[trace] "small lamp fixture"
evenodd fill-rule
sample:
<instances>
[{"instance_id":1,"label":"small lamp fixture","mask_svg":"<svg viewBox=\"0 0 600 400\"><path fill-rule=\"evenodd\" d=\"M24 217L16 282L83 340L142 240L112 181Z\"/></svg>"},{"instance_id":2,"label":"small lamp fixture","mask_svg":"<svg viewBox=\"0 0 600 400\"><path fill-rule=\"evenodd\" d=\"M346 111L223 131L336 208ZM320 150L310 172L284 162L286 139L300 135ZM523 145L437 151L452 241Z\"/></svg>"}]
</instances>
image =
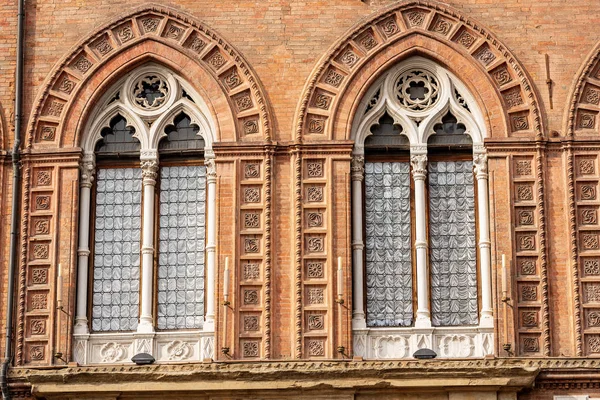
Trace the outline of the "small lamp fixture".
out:
<instances>
[{"instance_id":1,"label":"small lamp fixture","mask_svg":"<svg viewBox=\"0 0 600 400\"><path fill-rule=\"evenodd\" d=\"M425 348L424 348L417 350L413 355L414 358L419 359L432 359L436 357L437 357L437 355L433 350Z\"/></svg>"},{"instance_id":2,"label":"small lamp fixture","mask_svg":"<svg viewBox=\"0 0 600 400\"><path fill-rule=\"evenodd\" d=\"M131 360L132 361L137 365L147 365L152 364L155 362L155 358L151 355L147 353L139 353L135 355L134 355Z\"/></svg>"}]
</instances>

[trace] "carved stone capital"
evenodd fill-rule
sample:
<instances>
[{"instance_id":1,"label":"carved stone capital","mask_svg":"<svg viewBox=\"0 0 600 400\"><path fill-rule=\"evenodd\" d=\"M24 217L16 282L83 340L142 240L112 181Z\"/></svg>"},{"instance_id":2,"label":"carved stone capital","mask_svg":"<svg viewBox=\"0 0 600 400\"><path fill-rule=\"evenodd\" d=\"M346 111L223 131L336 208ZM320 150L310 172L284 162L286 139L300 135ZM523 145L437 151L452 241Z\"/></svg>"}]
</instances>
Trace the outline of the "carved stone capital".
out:
<instances>
[{"instance_id":1,"label":"carved stone capital","mask_svg":"<svg viewBox=\"0 0 600 400\"><path fill-rule=\"evenodd\" d=\"M427 172L427 155L423 154L419 154L415 155L411 155L410 162L412 166L413 175L415 179L425 179Z\"/></svg>"},{"instance_id":2,"label":"carved stone capital","mask_svg":"<svg viewBox=\"0 0 600 400\"><path fill-rule=\"evenodd\" d=\"M474 154L474 159L473 157L475 171L477 178L487 178L488 174L487 154L483 153L478 153L480 154Z\"/></svg>"},{"instance_id":3,"label":"carved stone capital","mask_svg":"<svg viewBox=\"0 0 600 400\"><path fill-rule=\"evenodd\" d=\"M143 185L149 185L154 186L156 185L156 181L158 174L158 161L154 160L143 160L140 165L142 170Z\"/></svg>"},{"instance_id":4,"label":"carved stone capital","mask_svg":"<svg viewBox=\"0 0 600 400\"><path fill-rule=\"evenodd\" d=\"M362 181L364 178L364 156L355 156L352 158L351 165L351 179L354 181Z\"/></svg>"},{"instance_id":5,"label":"carved stone capital","mask_svg":"<svg viewBox=\"0 0 600 400\"><path fill-rule=\"evenodd\" d=\"M80 183L80 187L84 187L91 188L93 183L94 177L96 171L95 166L95 162L92 160L85 160L80 167L81 178Z\"/></svg>"},{"instance_id":6,"label":"carved stone capital","mask_svg":"<svg viewBox=\"0 0 600 400\"><path fill-rule=\"evenodd\" d=\"M217 176L216 171L216 166L215 159L213 158L206 158L204 162L205 165L207 170L206 175L207 173L207 179L216 179Z\"/></svg>"}]
</instances>

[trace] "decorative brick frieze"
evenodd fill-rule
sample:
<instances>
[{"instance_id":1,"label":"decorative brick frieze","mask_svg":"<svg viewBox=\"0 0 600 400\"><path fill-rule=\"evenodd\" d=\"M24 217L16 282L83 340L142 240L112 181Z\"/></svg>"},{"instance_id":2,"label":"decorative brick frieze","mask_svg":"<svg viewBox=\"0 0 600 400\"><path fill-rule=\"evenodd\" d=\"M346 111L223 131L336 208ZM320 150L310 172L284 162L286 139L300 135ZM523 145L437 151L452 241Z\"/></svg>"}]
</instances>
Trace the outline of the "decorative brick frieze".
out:
<instances>
[{"instance_id":1,"label":"decorative brick frieze","mask_svg":"<svg viewBox=\"0 0 600 400\"><path fill-rule=\"evenodd\" d=\"M401 42L396 40L398 34L419 34L421 30L425 29L435 34L437 40L459 51L475 63L483 67L502 94L506 107L520 113L508 116L506 121L511 132L533 132L538 137L543 137L542 121L536 94L533 90L534 85L524 73L521 66L505 45L480 24L470 20L449 7L431 4L425 1L415 1L390 7L358 24L354 29L332 46L331 50L314 69L304 90L295 133L298 139L306 136L306 140L321 140L310 127L315 119L307 111L318 110L324 119L330 119L335 113L337 99L343 97L352 79L362 70L362 66L366 65L382 53ZM326 137L332 135L333 125L328 124L323 133ZM325 87L336 87L336 92L324 92ZM343 69L343 79L339 78L336 68ZM590 91L589 99L593 100L597 97ZM378 69L372 65L372 70Z\"/></svg>"},{"instance_id":2,"label":"decorative brick frieze","mask_svg":"<svg viewBox=\"0 0 600 400\"><path fill-rule=\"evenodd\" d=\"M541 245L540 219L544 210L537 197L539 186L537 174L538 159L533 155L521 155L511 157L512 170L513 202L513 230L515 258L516 295L511 296L516 301L515 324L518 345L515 350L521 355L526 356L541 355L544 351L545 335L542 327L548 316L543 314L544 304L548 300L543 294L543 284L540 253L544 250Z\"/></svg>"},{"instance_id":3,"label":"decorative brick frieze","mask_svg":"<svg viewBox=\"0 0 600 400\"><path fill-rule=\"evenodd\" d=\"M171 46L187 54L230 91L244 84L248 89L242 92L231 92L227 94L235 108L235 118L244 118L237 115L257 106L255 125L237 133L240 138L250 134L257 134L267 142L271 140L271 126L266 97L257 76L240 54L212 29L167 7L161 6L146 6L120 18L116 21L99 29L78 46L56 66L46 87L34 108L34 112L30 122L26 144L28 148L62 136L63 125L44 127L44 122L38 117L60 118L70 112L72 103L80 88L82 79L91 75L114 56L143 40L159 36ZM50 94L52 89L61 94L59 98Z\"/></svg>"}]
</instances>

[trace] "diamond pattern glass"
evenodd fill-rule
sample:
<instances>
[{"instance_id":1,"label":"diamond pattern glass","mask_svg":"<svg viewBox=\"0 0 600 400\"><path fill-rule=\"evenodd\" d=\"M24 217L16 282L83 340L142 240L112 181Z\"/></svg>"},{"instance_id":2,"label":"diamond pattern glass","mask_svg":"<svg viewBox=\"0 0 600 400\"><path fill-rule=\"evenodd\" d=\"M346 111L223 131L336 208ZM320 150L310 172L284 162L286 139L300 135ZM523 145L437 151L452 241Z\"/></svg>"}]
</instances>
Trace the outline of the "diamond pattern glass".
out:
<instances>
[{"instance_id":1,"label":"diamond pattern glass","mask_svg":"<svg viewBox=\"0 0 600 400\"><path fill-rule=\"evenodd\" d=\"M413 317L413 292L411 250L410 180L410 168L408 162L366 162L365 168L366 274L367 325L373 327L411 326Z\"/></svg>"},{"instance_id":2,"label":"diamond pattern glass","mask_svg":"<svg viewBox=\"0 0 600 400\"><path fill-rule=\"evenodd\" d=\"M476 325L478 321L476 254L475 207L473 161L442 161L444 162L429 162L429 213L431 292L432 324L438 326Z\"/></svg>"},{"instance_id":3,"label":"diamond pattern glass","mask_svg":"<svg viewBox=\"0 0 600 400\"><path fill-rule=\"evenodd\" d=\"M204 166L173 166L175 167L161 167L158 274L158 316L157 325L158 329L172 329L201 328L203 323L204 309L204 287L205 211L206 169Z\"/></svg>"},{"instance_id":4,"label":"diamond pattern glass","mask_svg":"<svg viewBox=\"0 0 600 400\"><path fill-rule=\"evenodd\" d=\"M137 329L139 306L140 257L141 205L141 168L122 168L120 169L99 169L97 176L97 184L94 247L94 260L92 302L92 330L97 332L120 331L131 331Z\"/></svg>"}]
</instances>

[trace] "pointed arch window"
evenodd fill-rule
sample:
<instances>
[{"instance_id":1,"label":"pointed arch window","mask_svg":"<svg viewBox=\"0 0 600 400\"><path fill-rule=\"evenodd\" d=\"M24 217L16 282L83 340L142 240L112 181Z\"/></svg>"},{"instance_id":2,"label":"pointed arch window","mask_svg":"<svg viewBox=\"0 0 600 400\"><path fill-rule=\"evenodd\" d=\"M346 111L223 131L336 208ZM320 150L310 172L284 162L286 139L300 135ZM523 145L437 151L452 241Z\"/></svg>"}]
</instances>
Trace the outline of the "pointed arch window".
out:
<instances>
[{"instance_id":1,"label":"pointed arch window","mask_svg":"<svg viewBox=\"0 0 600 400\"><path fill-rule=\"evenodd\" d=\"M477 105L464 85L446 69L424 58L414 57L391 69L373 84L359 107L363 112L356 117L352 127L355 143L352 171L354 294L353 324L355 352L366 358L409 358L418 348L432 348L442 357L479 357L493 353L493 320L491 312L490 254L486 156L483 141L485 130Z\"/></svg>"},{"instance_id":2,"label":"pointed arch window","mask_svg":"<svg viewBox=\"0 0 600 400\"><path fill-rule=\"evenodd\" d=\"M77 311L74 335L76 360L81 364L130 362L131 357L140 352L151 353L160 361L200 360L212 356L214 324L214 302L215 224L214 206L216 177L211 147L214 131L206 105L187 83L158 65L150 64L138 69L117 83L104 97L89 124L83 145L85 154L82 169Z\"/></svg>"}]
</instances>

